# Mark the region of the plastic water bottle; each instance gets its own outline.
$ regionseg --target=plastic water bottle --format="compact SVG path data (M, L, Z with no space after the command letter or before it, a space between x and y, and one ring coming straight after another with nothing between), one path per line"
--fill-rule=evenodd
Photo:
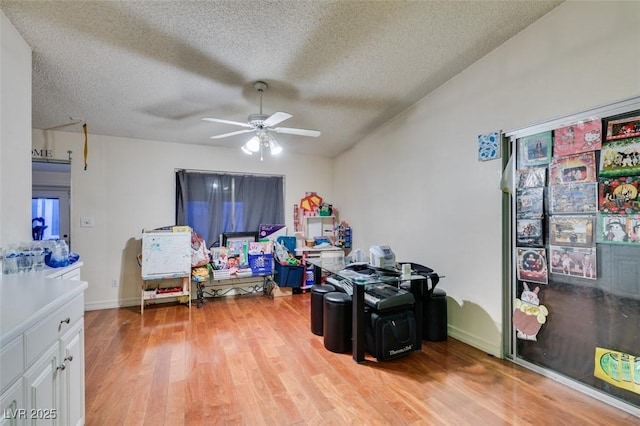
M52 251L51 258L51 266L56 268L59 267L69 266L69 249L67 244L65 240L58 240L55 244Z
M60 266L68 266L69 264L69 248L66 242L66 240L60 240L60 253L62 261L62 265Z
M305 282L305 287L309 288L310 287L314 285L314 269L313 265L308 265L307 267L306 265Z

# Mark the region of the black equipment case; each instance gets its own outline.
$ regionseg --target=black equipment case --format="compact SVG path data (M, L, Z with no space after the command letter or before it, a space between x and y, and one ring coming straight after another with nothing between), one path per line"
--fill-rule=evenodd
M398 358L414 351L417 346L416 335L416 323L413 311L409 309L387 313L382 313L371 311L366 314L365 343L367 351L379 361L388 360Z

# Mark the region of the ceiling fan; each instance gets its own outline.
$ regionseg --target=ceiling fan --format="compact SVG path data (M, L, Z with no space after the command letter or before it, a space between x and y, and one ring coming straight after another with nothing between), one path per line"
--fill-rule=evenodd
M208 121L234 125L247 128L247 129L211 136L211 139L218 139L237 135L247 133L255 132L255 136L241 148L246 154L252 154L259 151L262 161L262 154L263 148L269 148L273 156L282 151L282 147L270 133L270 132L313 137L317 137L321 135L320 131L316 130L282 127L273 127L293 116L285 112L276 112L271 115L265 115L262 111L262 96L268 85L262 81L256 81L253 86L260 93L260 114L250 114L246 123L230 120L206 117L201 119Z

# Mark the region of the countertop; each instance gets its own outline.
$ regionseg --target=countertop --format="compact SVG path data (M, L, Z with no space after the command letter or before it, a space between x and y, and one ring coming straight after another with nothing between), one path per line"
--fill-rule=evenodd
M54 271L57 276L63 269L70 271L82 265L77 262L69 267L61 268L47 268L42 271L22 274L0 275L0 347L2 347L25 330L83 292L89 285L83 281L48 278Z

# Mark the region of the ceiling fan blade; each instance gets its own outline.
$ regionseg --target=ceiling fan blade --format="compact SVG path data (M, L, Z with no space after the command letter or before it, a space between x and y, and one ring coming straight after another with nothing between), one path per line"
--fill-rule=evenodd
M244 122L240 122L228 120L214 118L210 118L206 117L207 118L202 118L202 120L207 121L234 125L251 128L252 128L253 130L254 126L248 123Z
M273 114L265 120L264 119L263 125L266 127L270 127L275 125L292 117L292 115L288 113L284 112L276 112Z
M277 127L278 128L269 129L277 133L281 133L299 135L303 136L318 137L321 135L321 132L316 130L299 129L295 128Z
M209 137L212 139L216 139L228 137L241 134L253 132L254 130L255 129L251 129L247 130L242 130L228 133L214 136Z

